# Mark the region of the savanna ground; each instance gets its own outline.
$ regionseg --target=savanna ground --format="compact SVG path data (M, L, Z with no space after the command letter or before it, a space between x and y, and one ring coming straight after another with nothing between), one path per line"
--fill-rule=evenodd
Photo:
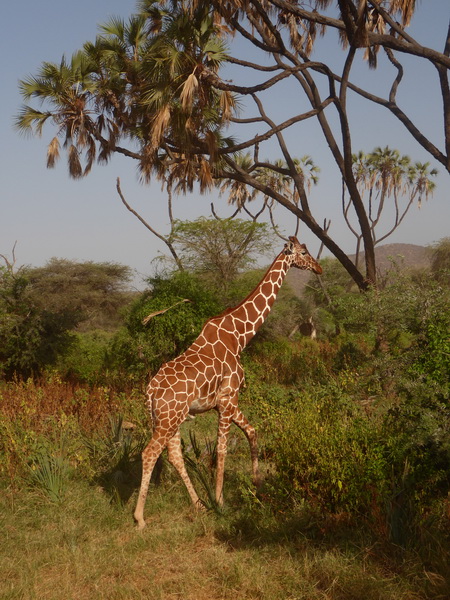
M254 410L252 394L245 391L241 405L246 413L258 422L264 483L258 495L250 483L250 461L246 440L239 430L232 430L225 479L226 508L219 512L208 498L213 469L216 415L202 415L184 425L185 449L193 479L210 510L198 513L191 506L184 486L168 464L163 469L159 484L152 483L146 506L147 527L141 532L135 528L132 517L139 481L139 453L148 435L142 392L121 395L105 388L87 389L66 384L55 377L39 384L30 381L2 385L0 422L2 447L0 509L2 540L0 547L0 598L7 600L183 599L190 600L248 599L347 600L448 598L450 589L445 576L448 553L439 541L422 537L421 544L429 547L423 557L415 545L398 545L387 538L381 518L369 514L352 515L344 511L325 511L313 502L291 497L287 488L281 500L270 452L264 438L264 414ZM126 430L120 415L136 424L134 430ZM375 509L367 505L368 514Z

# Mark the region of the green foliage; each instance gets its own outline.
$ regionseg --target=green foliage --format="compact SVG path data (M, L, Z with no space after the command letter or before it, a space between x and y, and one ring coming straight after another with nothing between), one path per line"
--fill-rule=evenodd
M450 370L450 312L442 312L439 314L434 314L422 324L421 333L418 344L419 348L418 356L415 363L412 367L412 371L420 374L446 387L447 391L446 397L450 398L449 376Z
M93 385L101 383L109 377L106 368L108 355L112 338L114 334L110 331L98 330L92 330L90 331L74 333L71 346L65 354L58 357L56 368L65 379Z
M194 485L199 488L199 493L201 501L205 508L218 514L222 513L222 508L215 498L215 481L217 453L217 446L215 441L206 440L203 450L194 432L190 429L189 434L189 444L188 448L183 444L185 464L191 478L195 482Z
M322 314L327 314L327 320L334 322L335 331L344 331L363 340L376 351L389 351L404 359L415 360L419 354L431 351L432 354L438 352L443 363L443 369L445 373L446 335L450 305L450 290L447 279L445 282L429 277L428 273L403 273L398 266L390 275L383 289L372 289L363 294L355 293L333 283L333 277L328 283L324 274L324 283L332 298L331 306L324 297L322 289L313 283L315 300L322 306ZM329 270L338 266L336 260ZM435 343L430 342L433 334L436 338Z
M253 290L263 277L265 272L264 269L252 269L240 274L230 283L226 296L224 300L227 306L235 306L241 302Z
M38 268L22 267L15 272L11 266L0 267L0 374L10 379L14 374L26 378L31 375L38 375L61 360L74 343L78 346L80 339L74 335L74 330L82 326L86 330L92 329L95 324L109 331L117 328L120 318L120 309L131 300L129 294L124 291L130 276L130 268L110 263L79 263L52 258L46 266ZM75 347L72 352L72 365L74 366ZM81 364L74 370L84 370Z
M301 390L297 387L263 382L257 375L258 369L253 367L241 400L253 412L252 421L259 420L259 436L262 455L276 468L265 486L265 493L275 505L297 505L305 502L330 514L344 514L353 519L363 517L378 533L403 546L414 545L427 526L427 516L441 506L444 511L450 489L450 420L447 401L443 400L439 387L404 378L396 382L396 404L382 396L368 396L367 388L372 376L369 366L363 368L359 365L358 372L347 369L333 376L333 368L323 374L319 382L304 380ZM254 357L258 362L262 356Z
M313 307L306 301L298 296L285 280L279 292L277 299L259 334L263 339L280 340L285 339L294 334L301 323L306 322L313 312Z
M62 259L53 258L42 267L29 269L28 273L33 296L39 305L54 313L63 313L72 315L79 329L86 330L98 329L113 330L121 323L121 310L130 300L131 295L128 289L128 285L131 278L131 269L126 266L110 262L98 263L90 261L79 262Z
M278 402L274 405L266 401L261 403L260 407L270 442L267 449L276 465L281 489L289 489L291 495L296 495L333 512L346 512L355 514L376 503L386 494L388 464L381 441L380 428L376 426L376 422L366 419L362 408L336 386L329 385L313 390L309 388L300 395L293 390L290 397L282 403Z
M337 260L329 257L321 258L321 264L323 271L320 280L312 278L310 284L306 290L306 295L311 297L316 305L328 308L333 305L336 299L346 295L350 291L355 289L347 272Z
M176 356L186 349L199 333L205 321L223 308L216 295L208 289L207 285L199 278L186 272L178 272L167 278L156 278L149 280L150 288L132 305L124 328L114 338L110 353L110 364L119 370L125 367L127 372L139 376L146 376L149 370L154 371L164 362Z
M432 263L431 270L433 275L437 281L446 286L450 280L450 237L447 237L432 246Z
M318 381L327 377L337 349L326 342L319 344L315 341L307 338L301 338L297 341L282 339L272 339L254 342L244 353L242 358L246 369L246 379L255 379L268 384L299 385L313 381Z
M112 501L121 505L127 502L131 495L139 484L141 471L141 454L148 442L148 432L138 432L135 425L131 426L125 423L121 415L109 414L109 427L93 436L84 436L84 445L87 450L90 470L89 477L101 485L110 496Z
M34 293L28 269L22 267L15 274L9 269L0 267L0 375L9 378L16 374L25 377L41 372L45 366L54 364L59 354L64 352L70 345L72 338L70 331L78 322L77 316L64 310L54 310L39 303Z
M339 372L355 369L363 363L367 357L365 355L358 345L351 341L344 341L340 346L335 356L333 365L335 370Z
M49 444L48 442L42 445L34 456L31 465L29 466L28 483L34 489L39 491L52 502L59 503L63 501L69 483L69 479L71 472L71 467L68 458L64 439L62 435L59 444L55 447Z

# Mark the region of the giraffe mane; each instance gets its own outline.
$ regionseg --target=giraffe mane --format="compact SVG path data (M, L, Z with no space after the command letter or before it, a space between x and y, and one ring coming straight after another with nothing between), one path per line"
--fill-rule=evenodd
M231 313L238 308L248 301L257 288L259 287L273 267L273 266L284 252L284 250L279 253L275 259L267 269L263 277L262 277L257 285L242 301L235 305L227 308L218 315L214 316L207 320L205 324L212 320L220 318L225 316Z

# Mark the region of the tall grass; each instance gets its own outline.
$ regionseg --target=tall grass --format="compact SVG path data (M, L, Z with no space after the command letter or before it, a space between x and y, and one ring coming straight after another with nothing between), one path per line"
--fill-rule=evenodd
M137 432L148 432L148 420L145 410L142 393L137 392L126 394L104 386L97 387L79 386L62 381L56 374L40 382L31 380L6 383L0 382L0 476L4 475L15 481L18 476L28 469L29 465L37 460L43 445L58 446L61 436L65 437L69 459L72 466L89 469L87 452L83 442L86 436L90 437L109 428L111 415L120 414L135 425Z

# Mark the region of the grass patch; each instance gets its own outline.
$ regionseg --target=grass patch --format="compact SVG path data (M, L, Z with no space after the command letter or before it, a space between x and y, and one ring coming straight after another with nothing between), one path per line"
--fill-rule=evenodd
M407 600L446 597L438 593L443 584L439 579L431 581L415 570L414 564L405 558L400 562L352 535L348 529L342 536L321 530L324 525L305 515L277 517L264 506L252 507L235 493L225 513L219 516L209 513L198 515L191 508L181 482L167 474L160 486L151 486L147 504L148 526L142 533L134 528L131 515L135 497L125 506L111 503L108 495L99 487L88 486L84 481L71 480L63 501L56 504L26 488L18 490L6 489L0 498L1 525L3 537L0 553L0 597L5 600L35 600L160 599L183 598L187 600L251 599L344 600Z

